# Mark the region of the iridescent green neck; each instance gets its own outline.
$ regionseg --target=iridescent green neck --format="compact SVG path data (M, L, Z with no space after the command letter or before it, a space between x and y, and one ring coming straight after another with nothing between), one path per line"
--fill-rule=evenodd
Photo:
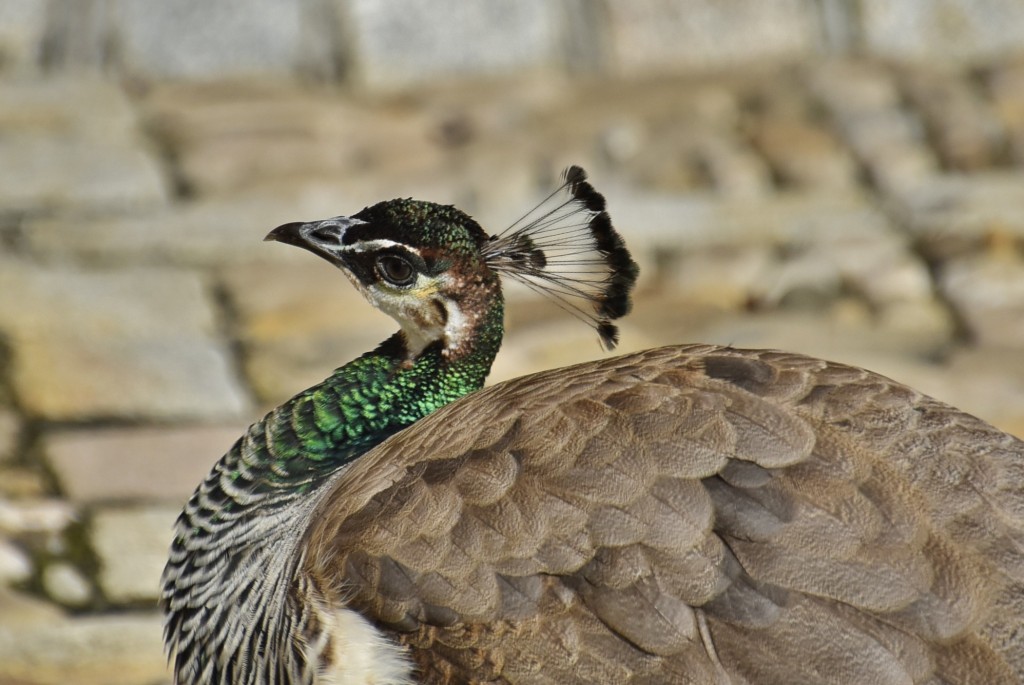
M472 335L470 349L456 359L447 359L440 342L427 347L409 365L403 334L396 334L377 348L342 367L322 383L301 393L267 417L266 434L270 442L266 459L248 474L257 489L308 485L367 451L391 435L447 404L482 387L500 345L503 331L503 303L499 293L489 311L481 317Z
M206 685L227 682L310 684L304 657L292 648L304 627L289 624L291 615L306 615L298 608L285 605L296 600L289 590L301 555L299 544L319 500L313 492L340 468L395 433L437 409L481 387L501 343L503 304L498 290L468 336L469 344L458 357L449 358L440 343L428 347L409 361L402 334L397 334L374 350L339 369L324 382L297 395L253 425L222 458L192 496L179 519L163 581L161 603L168 617L164 636L174 655L177 681ZM244 651L256 645L274 658L257 662L246 657ZM238 669L262 668L247 681L233 676Z

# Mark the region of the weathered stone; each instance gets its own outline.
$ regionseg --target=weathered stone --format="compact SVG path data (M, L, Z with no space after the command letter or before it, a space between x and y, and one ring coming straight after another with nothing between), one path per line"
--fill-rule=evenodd
M891 75L874 65L870 66L861 63L835 62L822 65L811 72L810 79L812 90L837 120L843 138L852 148L859 161L866 166L874 182L883 190L892 191L911 187L930 177L937 169L937 160L926 144L924 127L912 113L902 109L901 96Z
M48 494L48 488L44 478L39 469L28 466L6 465L0 467L0 497L15 499L39 498Z
M355 77L369 87L388 89L426 82L441 77L483 77L549 65L559 56L558 5L537 0L499 0L484 4L451 3L445 6L429 0L415 0L399 3L382 3L371 0L350 0L338 4L346 24L346 35L350 37ZM437 21L437 16L445 16L445 21Z
M41 621L28 624L0 625L0 682L12 682L26 685L135 685L167 682L166 660L162 648L162 618L154 613L78 617L60 621Z
M869 113L900 108L901 97L892 74L877 64L851 61L826 61L815 65L810 69L809 80L812 93L840 118L845 119L864 113Z
M98 217L80 220L71 228L66 218L25 221L23 232L25 244L39 255L67 257L109 264L124 262L162 264L172 263L210 265L239 261L292 259L298 256L298 251L277 250L261 241L273 227L307 214L306 204L298 196L290 203L286 198L236 197L229 200L217 199L172 207L140 216L120 217Z
M37 0L4 0L0 5L0 69L18 72L32 71L38 67L46 21L47 5Z
M885 0L861 0L858 5L864 44L868 53L883 57L911 60L944 62L973 62L1001 57L1018 52L1024 40L1024 5L1014 0L947 0L939 4L928 0L902 0L896 3Z
M135 109L122 89L110 81L78 74L74 77L49 77L45 79L12 79L0 83L0 129L9 135L51 136L64 139L76 138L122 146L130 146L141 142L139 137Z
M259 87L201 86L165 86L145 100L149 124L174 152L180 178L189 189L202 194L231 192L263 184L337 178L345 183L358 182L378 168L392 176L418 172L424 176L444 165L444 151L436 139L432 118L421 108L369 106L342 99L335 93L273 82ZM351 192L341 192L340 197L350 196Z
M984 419L989 421L998 427L1024 439L1024 358L1018 349L997 349L977 347L956 351L947 362L948 373L943 375L947 386L934 389L936 396Z
M64 613L51 603L32 597L9 588L0 586L0 631L17 629L31 626L46 625L53 625L64 618ZM2 673L2 665L0 665L0 673Z
M829 234L819 237L809 236L783 246L789 253L782 262L790 270L804 266L811 271L834 271L835 284L864 296L873 306L881 307L894 302L904 301L921 302L931 300L933 296L931 280L927 267L912 251L905 236L894 231L886 232L876 226L843 235Z
M246 348L245 362L251 384L260 398L268 402L280 402L303 389L321 381L337 367L374 347L396 331L397 324L368 304L337 269L306 254L306 261L300 264L250 265L236 267L226 272L227 291L237 312L239 323L239 335Z
M606 358L610 355L601 346L596 332L583 322L570 317L554 301L535 297L509 301L506 311L507 334L501 352L497 357L487 382L491 384L535 372L586 361ZM620 338L615 354L626 353L688 339L685 334L700 322L721 315L719 307L683 297L665 299L648 296L638 299L629 317L619 322ZM666 316L666 311L674 312L672 316Z
M30 533L50 534L62 531L75 519L75 512L68 503L59 500L38 498L13 501L0 498L0 532L15 535Z
M680 299L701 306L711 306L729 310L739 310L745 307L766 277L774 268L769 250L762 248L747 248L737 246L731 249L723 248L689 252L670 259L663 269L667 288Z
M912 101L923 114L936 150L945 168L968 171L991 166L1000 154L1005 143L1001 125L994 111L983 100L973 84L957 72L946 70L927 70L919 68L910 71L904 79L905 87Z
M804 122L790 119L771 118L760 123L754 134L755 143L760 151L767 159L772 169L784 185L804 189L819 189L829 191L849 189L855 187L857 170L853 159L828 130Z
M0 291L19 293L19 297L0 300L0 330L8 336L14 355L12 379L23 408L31 414L57 420L80 419L101 416L175 418L236 416L245 408L245 399L231 371L225 347L214 338L214 314L197 274L167 269L129 269L101 272L51 268L31 268L23 264L0 271Z
M1024 259L1011 248L990 254L980 254L959 259L943 264L939 278L940 287L977 343L987 347L1024 349Z
M710 178L716 190L724 197L742 199L763 197L771 188L771 176L769 168L753 151L735 141L723 136L708 136L699 144L697 153L699 162Z
M957 325L948 307L936 298L915 300L896 299L874 304L873 325L895 340L908 340L918 336L922 342L921 347L908 346L907 353L925 356L943 351L952 346L958 332Z
M894 198L906 224L932 258L941 259L976 250L990 241L1005 238L1012 241L1024 242L1024 175L1017 171L994 171L969 175L961 174L945 175L926 185L897 194Z
M156 160L141 147L74 139L61 139L37 135L6 138L0 138L0 176L6 180L0 187L0 204L6 211L31 212L62 210L118 210L147 208L167 202L167 192L161 170Z
M146 77L203 79L274 74L294 74L302 70L327 75L334 71L329 34L333 27L330 15L319 16L317 3L302 3L285 0L227 0L213 4L199 0L179 0L171 4L154 0L119 0L111 14L118 40L121 68L131 74Z
M754 245L803 244L855 236L866 239L876 236L890 236L893 230L885 216L858 193L786 193L762 199L750 200L720 201L709 195L653 193L610 184L603 192L613 199L615 222L634 247L656 246L661 249L705 249L723 246Z
M113 85L88 78L58 78L44 81L15 80L0 84L0 129L7 134L0 139L0 175L6 180L0 187L0 205L5 211L32 212L60 210L114 210L151 208L167 202L167 187L160 164L141 139L132 107L123 93Z
M105 508L95 511L91 520L91 543L100 564L98 579L99 587L109 601L119 604L155 600L160 590L159 582L172 539L172 527L180 512L180 506L139 506L126 508Z
M868 309L856 303L838 302L824 312L777 311L761 314L721 318L693 329L687 337L691 340L749 348L776 348L870 368L900 379L900 373L889 373L904 362L908 367L943 350L948 344L948 330L922 331L881 327Z
M245 426L240 424L226 427L214 426L127 428L66 431L47 435L44 440L44 451L64 493L76 504L103 502L164 501L183 503L218 459L244 431Z
M19 417L15 412L10 409L0 407L0 464L13 459L16 455L16 451L21 433L21 422Z
M988 79L988 86L994 101L993 107L1002 125L1005 129L1009 140L1012 156L1018 164L1024 164L1024 63L1010 63L995 69Z
M92 600L93 594L93 588L77 568L67 563L59 562L47 565L42 574L42 585L48 596L65 606L72 607L81 607L88 604Z
M703 70L741 64L775 62L816 54L821 43L817 5L801 0L772 0L752 4L734 1L694 0L614 0L606 3L608 26L608 58L612 72L630 74L686 70Z
M891 192L919 185L938 171L938 162L934 154L925 144L923 127L913 114L899 110L887 110L869 114L863 114L843 122L844 137L857 154L859 161L867 167L875 184L884 190Z
M33 570L31 561L26 553L15 545L0 538L0 585L6 585L21 582L29 578Z

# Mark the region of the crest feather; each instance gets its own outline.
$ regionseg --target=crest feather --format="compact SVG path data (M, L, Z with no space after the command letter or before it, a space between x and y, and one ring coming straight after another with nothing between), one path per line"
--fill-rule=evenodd
M613 349L618 341L618 330L612 321L626 315L631 309L631 293L638 275L638 268L607 213L605 199L587 180L587 173L580 166L571 166L562 173L563 183L529 212L500 234L491 237L484 245L482 255L489 266L552 299L560 306L595 329L606 349Z

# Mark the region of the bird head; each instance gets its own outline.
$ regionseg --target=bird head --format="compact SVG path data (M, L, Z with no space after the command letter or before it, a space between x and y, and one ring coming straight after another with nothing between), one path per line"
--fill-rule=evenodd
M410 358L429 345L441 339L448 353L455 353L462 347L471 325L501 298L499 278L485 263L480 252L488 237L476 221L455 207L408 199L397 199L377 203L351 216L341 216L305 223L290 223L275 228L265 238L301 247L320 256L343 271L370 303L396 320L404 332Z
M608 348L614 347L618 333L611 321L629 312L631 292L638 270L604 209L604 198L594 190L579 167L567 169L562 186L523 218L498 235L488 235L475 220L455 207L408 199L389 200L370 206L351 216L285 224L271 231L265 239L300 246L338 266L373 305L394 318L403 330L410 359L439 340L447 357L457 356L469 347L481 321L496 313L499 341L502 300L499 274L510 276L550 297L595 328ZM568 190L568 199L554 200L561 190Z

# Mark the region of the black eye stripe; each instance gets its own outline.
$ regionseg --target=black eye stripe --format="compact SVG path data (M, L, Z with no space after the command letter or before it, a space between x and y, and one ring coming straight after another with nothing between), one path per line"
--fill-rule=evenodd
M350 272L357 277L360 282L368 286L378 283L385 283L390 285L405 286L415 282L417 275L421 273L429 273L425 261L416 253L399 245L389 246L362 251L356 250L347 251L342 256ZM390 257L396 258L412 267L411 279L407 281L401 279L389 278L387 273L382 270L381 261ZM392 276L401 274L392 273Z

